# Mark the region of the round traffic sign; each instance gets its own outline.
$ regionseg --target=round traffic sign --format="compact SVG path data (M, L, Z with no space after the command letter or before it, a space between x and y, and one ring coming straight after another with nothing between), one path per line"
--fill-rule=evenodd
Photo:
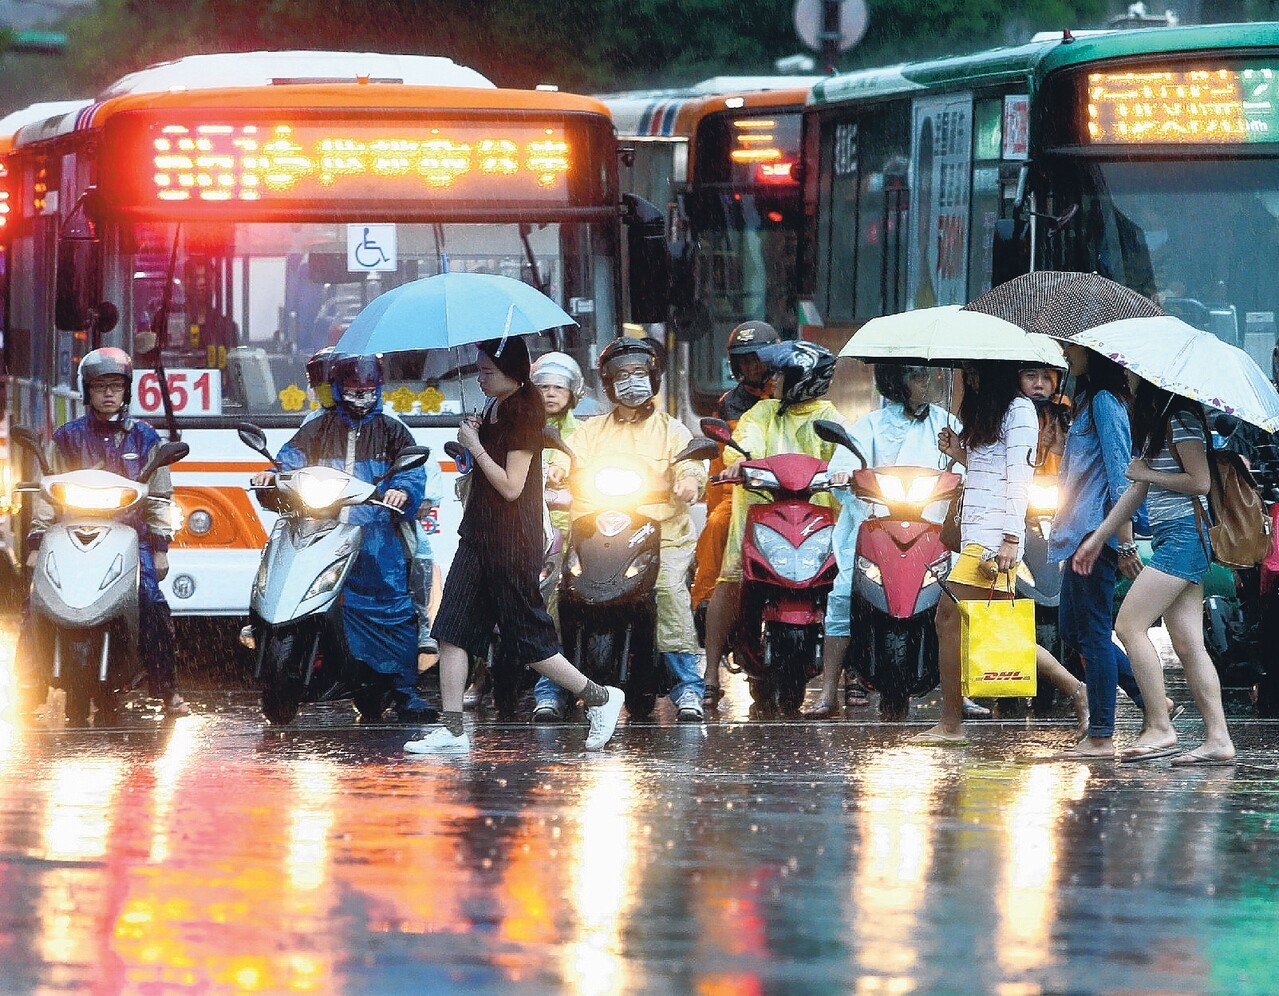
M824 0L796 0L793 17L796 32L805 45L819 53L823 48L821 38L823 19ZM838 51L842 53L854 47L865 35L868 24L868 12L864 0L841 0Z

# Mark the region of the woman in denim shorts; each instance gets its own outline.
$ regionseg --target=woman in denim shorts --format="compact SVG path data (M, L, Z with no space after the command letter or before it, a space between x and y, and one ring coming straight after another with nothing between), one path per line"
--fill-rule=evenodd
M1145 702L1145 723L1137 742L1119 755L1122 761L1144 761L1173 755L1173 765L1233 764L1235 750L1224 718L1219 679L1204 645L1202 625L1203 577L1211 563L1206 496L1212 484L1207 450L1211 439L1201 405L1141 381L1133 402L1133 442L1141 456L1132 461L1126 474L1133 482L1098 530L1088 537L1075 559L1095 558L1118 524L1129 520L1144 498L1153 537L1153 556L1136 580L1121 609L1114 628L1128 654ZM1167 710L1161 661L1147 633L1161 615L1205 725L1205 742L1190 752L1179 753L1178 740Z

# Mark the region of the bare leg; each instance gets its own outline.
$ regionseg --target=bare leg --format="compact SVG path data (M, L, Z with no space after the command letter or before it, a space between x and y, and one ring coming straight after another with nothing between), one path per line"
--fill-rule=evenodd
M1202 618L1203 585L1191 585L1184 590L1164 613L1164 619L1175 651L1184 668L1187 681L1204 721L1206 739L1194 753L1216 759L1234 758L1235 750L1224 716L1219 678L1203 643Z
M588 681L587 677L580 671L561 653L530 665L534 669L575 696L579 696L586 686Z
M1076 734L1077 741L1086 738L1088 726L1089 712L1087 701L1087 685L1077 679L1044 647L1036 646L1036 665L1038 674L1071 699L1077 717Z
M1143 728L1133 748L1146 750L1176 746L1177 736L1170 719L1161 663L1156 650L1149 637L1149 630L1188 588L1201 589L1183 580L1146 566L1135 581L1116 619L1115 631L1126 651L1145 704Z
M463 648L441 641L440 646L440 673L442 708L444 712L461 712L463 708L463 699L468 669L468 654Z
M706 621L706 668L705 681L709 684L720 685L720 663L727 648L729 633L736 616L740 591L740 582L719 581L708 603Z
M941 740L960 741L964 739L959 645L961 618L958 608L950 598L943 596L938 605L935 618L937 636L942 699L940 723L914 739L925 742ZM986 598L987 593L963 584L951 584L951 591L959 599Z

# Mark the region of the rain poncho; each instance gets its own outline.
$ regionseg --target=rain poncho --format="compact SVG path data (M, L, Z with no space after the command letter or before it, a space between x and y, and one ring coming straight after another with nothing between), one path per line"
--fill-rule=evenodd
M815 420L830 420L847 426L846 421L832 402L823 398L791 405L784 414L779 414L780 401L776 399L761 400L742 416L734 433L734 440L755 459L789 453L803 453L829 462L837 447L818 438L813 427ZM769 502L768 496L754 493L739 485L733 488L733 509L721 575L721 581L736 582L741 578L741 549L749 505ZM831 506L836 503L829 494L819 493L812 498L813 504ZM723 457L729 466L745 458L735 450L727 449Z
M609 456L620 456L644 462L655 481L672 484L686 478L697 482L699 493L705 488L707 473L704 463L690 460L674 465L670 459L686 447L693 435L679 420L657 410L642 420L625 423L613 414L583 420L570 442L579 468L590 468L606 461ZM698 648L686 580L697 539L688 506L671 495L665 501L639 506L638 512L661 523L661 548L657 598L657 643L659 652L696 653ZM572 519L599 510L575 495L571 511Z
M398 488L409 496L401 515L372 505L344 509L348 521L363 527L361 549L343 590L343 617L347 640L353 655L384 674L416 673L417 616L409 590L409 561L415 545L411 529L401 527L411 523L425 491L425 472L421 467L394 476L380 485L379 494ZM278 461L285 471L318 464L341 470L369 483L386 470L401 450L415 443L407 427L382 413L380 402L369 415L354 421L340 406L305 424L279 452Z
M566 408L563 413L557 416L548 416L546 423L559 431L562 439L568 441L582 424L573 414L571 409ZM553 466L559 466L567 473L569 469L569 458L559 449L548 448L543 450L543 466L548 471ZM568 509L557 508L549 510L550 522L566 537L570 522L570 513Z

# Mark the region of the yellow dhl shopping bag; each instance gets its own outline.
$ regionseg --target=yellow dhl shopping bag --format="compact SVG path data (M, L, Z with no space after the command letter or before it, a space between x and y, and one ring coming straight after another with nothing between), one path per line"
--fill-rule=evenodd
M960 653L962 694L969 697L1027 697L1036 695L1036 651L1035 604L1032 598L1011 600L961 600L956 603L962 617Z

